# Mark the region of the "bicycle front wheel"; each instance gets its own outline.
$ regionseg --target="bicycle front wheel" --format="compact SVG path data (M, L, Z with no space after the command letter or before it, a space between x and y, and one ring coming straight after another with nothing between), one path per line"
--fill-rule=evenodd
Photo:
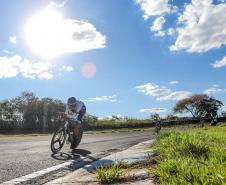
M51 143L51 151L54 153L56 153L60 151L64 145L66 138L66 132L64 128L61 128L55 132L52 138Z

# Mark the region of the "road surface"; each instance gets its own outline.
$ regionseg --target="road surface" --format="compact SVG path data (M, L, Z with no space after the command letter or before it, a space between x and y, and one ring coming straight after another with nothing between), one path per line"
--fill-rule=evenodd
M91 156L97 154L101 152L103 153L112 152L126 148L142 141L148 140L152 138L152 132L150 131L129 132L105 133L98 132L91 134L84 134L82 141L78 148L75 152L71 152L69 145L65 145L62 151L64 155L60 157L53 156L50 150L50 143L52 135L44 136L15 137L5 138L0 138L0 183L38 171L47 168L63 163L67 162L69 160L75 159L82 155L82 156L86 155Z

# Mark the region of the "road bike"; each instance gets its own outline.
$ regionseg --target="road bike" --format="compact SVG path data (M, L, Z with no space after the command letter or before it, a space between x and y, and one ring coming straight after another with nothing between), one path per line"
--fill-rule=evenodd
M57 130L53 135L51 142L51 151L54 153L56 153L60 151L63 147L65 143L66 140L68 145L70 143L71 143L73 147L72 149L75 149L80 143L82 138L83 132L82 124L80 124L78 129L78 134L76 135L74 135L72 131L73 129L73 125L76 124L76 120L72 122L71 120L67 119L65 114L64 113L60 113L62 119L63 116L64 124L64 125Z
M159 135L162 125L162 121L160 120L159 119L156 123L156 125L154 130L154 134L155 134Z

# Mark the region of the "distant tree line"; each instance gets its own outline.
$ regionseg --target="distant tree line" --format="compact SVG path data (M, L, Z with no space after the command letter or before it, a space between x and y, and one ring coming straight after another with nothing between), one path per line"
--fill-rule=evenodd
M59 116L59 112L64 112L65 110L66 104L60 100L55 99L46 97L47 98L38 98L34 93L25 91L20 94L20 95L14 98L0 101L0 132L4 132L13 131L44 132L51 132L57 129L61 125L63 124L63 120ZM213 125L216 125L216 122L211 122L215 118L221 121L226 121L226 114L224 111L219 119L218 117L220 108L224 105L222 102L212 97L210 97L204 94L198 94L181 100L176 103L173 109L173 113L162 119L163 126L168 126L184 124L194 124L199 123L204 121L209 122ZM139 128L155 126L156 121L162 118L157 114L153 114L147 119L137 119L126 117L119 117L114 115L109 119L103 119L101 120L97 117L86 113L83 123L83 128L88 130L124 128ZM182 115L185 113L190 113L193 117L184 117L178 116L178 113Z
M55 129L59 125L61 120L60 121L58 112L65 112L65 104L61 100L57 100L52 98L45 98L39 99L34 93L30 92L22 92L21 95L11 99L4 100L0 102L0 130L13 130L17 129L26 130L37 130L42 131L40 130L46 131Z

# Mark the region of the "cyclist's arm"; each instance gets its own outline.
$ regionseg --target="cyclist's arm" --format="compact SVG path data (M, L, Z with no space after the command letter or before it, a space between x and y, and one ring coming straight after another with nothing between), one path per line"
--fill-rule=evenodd
M67 118L71 119L69 120L77 121L77 119L78 115L76 114L71 115L67 114L66 113Z
M76 121L78 117L78 114L76 113L70 113L69 109L68 108L67 106L65 113L66 117L67 118L71 120Z

